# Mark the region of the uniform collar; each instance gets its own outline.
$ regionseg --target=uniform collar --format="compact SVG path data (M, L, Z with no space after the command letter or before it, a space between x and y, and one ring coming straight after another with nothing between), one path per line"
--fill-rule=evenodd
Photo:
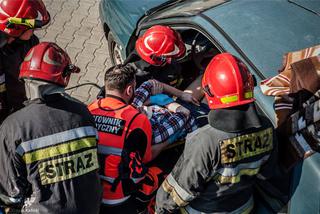
M242 106L222 109L211 110L208 115L209 123L210 125L215 128L226 132L239 132L253 128L260 128L262 125L260 120L254 103L253 103Z
M111 111L118 110L127 106L128 105L125 101L125 100L118 96L113 95L109 94L106 94L105 98L100 99L98 100L98 104L99 108L107 111Z
M32 104L36 104L49 103L55 102L62 99L66 97L65 94L59 93L61 94L57 93L53 93L55 94L51 94L47 95L43 98L37 98L30 100L26 100L24 103L25 106Z

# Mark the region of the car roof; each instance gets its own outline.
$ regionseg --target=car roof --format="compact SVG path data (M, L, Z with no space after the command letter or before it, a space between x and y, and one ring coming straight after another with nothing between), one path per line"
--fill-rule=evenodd
M189 0L180 2L173 6L162 11L150 18L154 20L163 18L176 17L176 18L190 16L195 16L200 14L218 25L224 32L241 50L260 72L264 79L276 75L282 63L282 57L285 53L302 49L320 44L320 17L318 11L320 11L320 1L286 0Z
M279 68L281 67L283 54L320 44L320 15L313 12L298 5L282 0L263 1L241 0L236 1L232 1L204 11L203 14L211 19L220 26L223 30L237 45L253 63L265 77L270 77L276 75ZM309 1L308 7L320 8L320 1Z

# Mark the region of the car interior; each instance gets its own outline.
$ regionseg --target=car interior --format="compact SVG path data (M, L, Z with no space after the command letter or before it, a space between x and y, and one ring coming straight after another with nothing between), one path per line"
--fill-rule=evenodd
M202 75L210 61L214 56L221 52L212 44L212 42L201 33L194 29L188 28L184 29L180 29L176 30L181 34L182 39L185 43L186 47L186 52L185 56L181 58L178 62L182 65L183 77L184 80L182 86L181 84L181 89L185 89L200 75Z

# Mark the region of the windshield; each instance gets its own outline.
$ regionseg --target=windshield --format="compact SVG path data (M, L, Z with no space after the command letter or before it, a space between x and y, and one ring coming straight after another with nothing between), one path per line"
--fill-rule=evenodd
M178 0L176 3L169 7L161 11L161 13L157 13L151 17L148 18L148 20L162 19L163 18L181 16L192 16L204 11L208 9L224 3L229 1L231 0L190 0L180 1Z

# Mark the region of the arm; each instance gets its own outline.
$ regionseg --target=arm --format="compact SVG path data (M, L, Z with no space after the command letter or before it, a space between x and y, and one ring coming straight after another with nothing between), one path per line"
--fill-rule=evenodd
M147 81L142 84L141 85L137 90L136 88L135 94L134 101L133 99L132 105L136 108L142 107L144 104L149 98L152 93L152 90L153 86L152 82L148 81Z
M7 116L8 110L6 106L6 101L7 97L6 92L5 78L5 74L1 65L2 65L1 62L2 59L0 59L0 125L5 118ZM2 57L1 55L0 57Z
M130 176L132 180L135 185L134 189L138 189L134 196L137 197L144 201L148 201L153 197L155 192L158 188L159 182L158 178L154 178L160 176L162 170L157 170L156 167L147 168L147 162L149 162L154 155L153 153L151 156L151 126L147 118L144 122L145 115L141 114L136 118L140 117L139 120L142 123L138 123L134 126L136 127L129 135L126 141L127 150L129 150L130 161L129 165L130 171Z
M8 140L7 136L8 130L4 129L4 124L0 129L0 172L1 170L0 177L0 204L4 204L6 208L7 207L18 207L22 206L27 190L28 192L29 184L27 178L27 173L25 165L21 157L16 153L15 148L15 142Z
M180 98L182 96L183 92L183 91L180 90L167 84L163 83L162 82L163 88L164 93Z
M163 87L164 94L165 93L166 93L179 98L184 101L192 103L196 105L200 105L198 99L193 94L193 93L188 90L182 91L178 89L164 83L162 83Z
M203 75L201 75L195 79L184 91L185 92L192 94L195 99L200 100L204 97L204 93L201 86L202 79Z
M207 180L210 176L215 166L218 162L219 155L218 154L218 149L212 148L207 145L210 143L209 137L204 134L199 135L199 133L190 137L188 136L184 151L174 168L163 183L157 193L156 200L156 213L160 214L168 212L173 212L179 208L185 206L199 195L203 190Z

